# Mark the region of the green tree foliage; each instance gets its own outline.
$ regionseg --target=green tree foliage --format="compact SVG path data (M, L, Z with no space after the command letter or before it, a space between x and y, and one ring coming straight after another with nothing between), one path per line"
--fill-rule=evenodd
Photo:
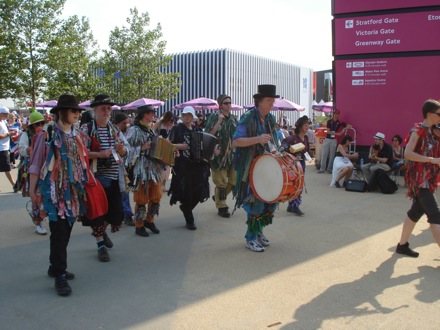
M130 10L131 17L127 18L128 27L116 27L111 33L109 40L109 50L104 51L104 55L97 65L102 75L100 76L105 86L106 92L121 103L127 103L142 97L158 99L165 101L179 93L180 83L178 73L167 73L166 69L169 65L172 57L164 55L166 42L161 39L162 35L160 23L155 29L149 30L150 19L148 13L139 13L135 7Z
M60 95L64 93L70 93L75 95L80 100L85 100L89 99L98 92L98 81L92 73L90 69L90 65L97 55L97 45L90 30L88 19L83 17L81 20L76 16L72 16L61 23L48 45L46 63L47 92L45 94L47 99L55 99Z
M53 33L60 21L58 18L66 0L7 0L2 3L1 20L7 23L7 29L3 32L9 42L4 49L4 52L9 53L9 59L6 78L10 79L4 97L23 98L28 98L34 102L40 96L45 92L45 82L44 71L47 47L50 42Z

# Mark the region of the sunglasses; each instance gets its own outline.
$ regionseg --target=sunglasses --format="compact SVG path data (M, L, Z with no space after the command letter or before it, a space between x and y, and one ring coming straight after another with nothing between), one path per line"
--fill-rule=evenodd
M45 123L43 122L39 122L34 124L36 127L43 126L44 126Z
M80 113L83 111L80 109L68 109L73 113Z
M221 104L226 105L230 105L233 103L231 102L224 102Z

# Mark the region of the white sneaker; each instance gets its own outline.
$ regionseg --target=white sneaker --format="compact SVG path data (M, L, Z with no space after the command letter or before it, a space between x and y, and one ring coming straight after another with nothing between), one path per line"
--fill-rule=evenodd
M246 248L250 249L251 251L258 252L264 252L265 250L265 248L261 245L259 244L257 240L252 240L254 241L246 241Z
M35 232L41 235L46 235L47 233L46 229L45 228L42 224L40 224L36 226Z
M268 246L270 245L270 241L263 235L265 234L260 233L259 235L258 233L258 237L257 239L259 243L263 246Z

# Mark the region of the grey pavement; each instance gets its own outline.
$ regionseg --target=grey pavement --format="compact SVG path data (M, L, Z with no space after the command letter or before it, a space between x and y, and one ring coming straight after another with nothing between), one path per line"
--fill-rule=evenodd
M24 207L27 200L12 191L4 174L0 172L0 262L0 320L2 329L416 329L439 329L440 289L439 282L440 250L433 240L425 217L416 227L410 245L421 254L417 259L395 255L394 250L400 236L401 223L410 204L402 187L394 195L349 192L329 186L330 174L317 174L313 166L309 164L306 175L307 193L303 194L303 218L286 212L287 204L280 204L273 223L264 231L271 243L264 253L254 253L244 247L245 213L241 208L229 219L218 218L212 199L198 205L195 212L198 231L185 230L183 218L177 206L169 206L169 196L163 196L157 225L162 233L145 238L134 235L134 227L123 227L120 232L110 235L115 245L110 251L110 263L100 263L97 258L96 245L88 227L75 224L68 250L68 270L77 275L70 283L74 292L68 297L58 297L54 289L54 281L46 275L48 266L49 236L38 236Z

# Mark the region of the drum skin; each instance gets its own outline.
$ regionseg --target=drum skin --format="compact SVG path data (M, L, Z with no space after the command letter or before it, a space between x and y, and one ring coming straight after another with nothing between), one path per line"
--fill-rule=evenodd
M304 184L304 173L301 165L293 155L287 153L277 154L266 153L255 158L251 165L249 177L250 181L250 186L253 193L258 199L266 203L271 203L287 201L297 198L302 192Z

